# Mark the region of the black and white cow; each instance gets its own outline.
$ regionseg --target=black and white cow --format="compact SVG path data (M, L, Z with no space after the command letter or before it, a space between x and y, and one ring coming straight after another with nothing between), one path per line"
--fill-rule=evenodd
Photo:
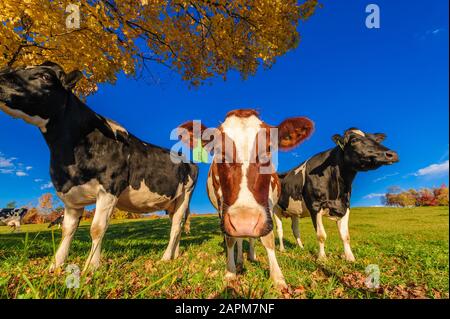
M4 209L0 209L0 226L4 226L4 225L12 227L13 231L16 230L20 230L21 221L24 216L28 211L28 209L26 208L6 208Z
M345 131L344 136L334 135L333 140L338 146L314 156L292 170L284 174L280 174L282 192L274 212L280 244L280 250L284 250L283 239L283 232L281 220L282 216L290 217L292 221L292 229L298 245L303 247L300 237L299 226L299 218L311 216L316 232L319 243L319 258L326 258L324 246L326 238L326 233L322 221L323 216L336 220L340 236L344 244L345 258L349 261L355 261L350 245L350 239L348 227L350 208L350 200L353 180L358 172L363 171L375 170L383 165L387 165L399 162L397 153L380 144L385 139L385 135L380 133L374 134L365 133L355 128L351 128Z
M117 123L97 114L75 96L72 91L75 85L82 77L82 72L76 71L66 74L60 66L54 63L47 62L42 65L16 69L7 68L0 71L0 109L13 117L20 118L40 128L50 150L50 173L53 184L59 197L65 205L62 240L50 270L55 270L64 263L68 254L70 245L85 206L96 203L96 209L91 228L92 247L84 269L96 269L100 264L101 243L108 225L110 217L115 207L124 210L137 213L143 213L167 210L172 222L169 244L162 258L164 261L176 258L179 252L179 244L182 225L189 212L189 204L198 176L198 166L186 162L174 164L170 150L143 142Z
M48 228L50 228L57 225L58 229L62 226L64 218L64 214L62 214L49 223Z

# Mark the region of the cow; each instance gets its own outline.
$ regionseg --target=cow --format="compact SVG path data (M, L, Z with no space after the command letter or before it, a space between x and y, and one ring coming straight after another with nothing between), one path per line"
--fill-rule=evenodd
M49 223L48 228L50 228L54 226L58 226L58 229L61 228L64 218L64 214L62 214L60 215L52 221Z
M168 260L176 258L179 253L180 234L183 223L189 213L189 204L198 176L198 166L188 161L174 164L170 150L140 140L118 123L94 112L72 92L76 84L83 76L82 72L76 70L67 74L60 65L52 62L46 62L40 65L21 68L6 68L0 71L0 109L11 116L25 120L39 128L50 150L50 175L58 196L65 205L61 242L49 271L60 270L67 257L72 240L85 206L97 204L90 230L92 245L84 270L96 270L100 265L101 244L114 208L137 213L145 213L166 210L172 222L169 243L161 259Z
M194 121L186 122L179 127L179 135L184 143L191 147L201 144L209 152L213 152L213 156L207 179L207 194L212 204L219 213L221 228L225 238L227 261L225 280L232 280L236 279L236 265L234 256L234 247L237 241L238 250L237 259L238 263L242 263L242 238L250 238L249 260L257 260L253 245L256 238L260 238L267 252L269 261L270 275L276 287L282 289L286 287L285 279L276 260L272 216L272 210L278 199L280 192L280 182L272 163L273 152L278 148L282 150L290 149L298 145L312 134L314 126L312 121L305 117L289 118L276 127L267 124L261 120L257 111L252 109L238 109L228 113L223 123L216 129L209 129L202 124L196 125ZM270 132L278 132L278 140L275 135Z
M337 134L332 137L337 146L312 157L287 173L279 174L281 181L281 196L274 210L275 219L280 246L280 250L284 251L283 239L282 216L291 217L292 229L298 245L303 248L299 230L299 218L311 216L319 244L319 259L326 259L325 248L326 233L321 218L325 216L336 221L340 236L344 246L345 259L350 262L355 260L350 244L349 227L350 201L353 181L358 172L373 170L377 169L383 165L390 165L399 161L398 154L381 144L387 135L380 133L372 134L364 132L356 128L347 129L343 136Z
M11 227L13 231L20 230L21 222L21 221L24 216L28 211L28 209L26 208L7 208L3 209L0 209L0 225L4 225L9 226Z

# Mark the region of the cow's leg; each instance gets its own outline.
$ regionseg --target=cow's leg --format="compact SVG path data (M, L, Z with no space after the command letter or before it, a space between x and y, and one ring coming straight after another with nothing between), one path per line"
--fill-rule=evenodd
M184 230L185 234L189 235L191 230L190 225L191 218L190 215L190 211L188 207L188 211L187 209L184 225Z
M169 243L163 255L162 260L165 261L171 260L177 258L179 253L179 247L181 236L182 225L189 211L189 206L191 195L193 189L192 185L185 190L183 195L177 200L175 208L173 213L169 215L171 219L171 231L170 236Z
M281 208L277 207L275 207L274 210L274 218L276 225L277 234L279 239L279 248L282 253L285 249L284 247L283 236L283 232L282 219Z
M349 229L348 227L350 210L348 208L346 213L341 219L337 221L337 224L340 236L344 246L345 259L352 262L356 260L352 252L350 244L350 240Z
M321 210L317 213L316 218L316 231L317 237L319 244L319 259L326 259L325 247L325 243L327 236L327 235L324 228L322 219L323 215L323 210Z
M70 246L82 215L84 208L72 208L65 206L65 217L62 224L62 238L58 249L55 255L54 261L50 267L50 271L53 272L64 264L69 252Z
M188 207L185 213L184 222L182 220L182 226L186 234L190 233L190 219L189 214L190 216L189 204ZM180 244L181 239L182 231L180 231L176 240L176 244L174 254L174 258L176 258L179 256Z
M92 241L92 245L90 253L85 264L84 271L89 270L93 270L97 269L100 265L101 247L102 241L109 223L110 218L113 212L115 206L117 202L117 197L111 194L104 192L100 192L97 197L96 207L94 217L91 225L90 232L91 237ZM65 215L64 220L67 219Z
M249 260L254 262L258 260L257 259L255 249L255 240L254 238L250 238L249 241L249 251L248 258Z
M227 264L225 278L227 280L234 280L236 277L236 266L234 256L234 246L236 242L236 239L231 237L225 236L226 245L227 251Z
M169 215L171 222L171 228L168 246L165 251L161 260L168 261L177 258L179 253L179 245L181 238L181 233L183 221L183 216L185 213L185 208L184 210L181 204L174 212Z
M275 240L273 230L269 234L261 238L262 243L266 249L268 257L270 270L270 275L275 285L279 289L283 289L287 287L284 277L278 264L277 259L275 253Z
M237 254L236 263L240 265L244 264L243 263L243 239L239 238L237 240L236 238Z
M300 237L299 222L299 217L297 216L292 216L291 219L292 224L291 225L293 233L297 243L300 248L304 248Z
M176 240L176 244L174 254L174 260L176 257L177 259L180 253L179 251L180 249L181 233L181 230Z

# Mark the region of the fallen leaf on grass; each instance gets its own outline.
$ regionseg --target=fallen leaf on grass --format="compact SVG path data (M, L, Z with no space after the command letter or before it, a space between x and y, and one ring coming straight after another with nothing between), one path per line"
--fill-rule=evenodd
M109 293L106 298L109 299L117 299L121 298L122 294L122 289L120 288L113 288Z
M426 295L428 288L426 285L421 285L411 284L405 285L401 284L393 287L391 286L383 286L376 291L381 294L384 293L390 298L397 299L427 299Z
M332 294L334 298L340 298L344 297L345 293L345 290L341 287L337 287L339 288L334 289Z
M327 279L329 279L328 278L324 272L320 269L318 269L311 273L311 277L313 281L323 281Z
M146 273L152 273L156 271L158 269L155 266L155 262L154 264L153 260L147 260L144 264L144 269Z
M341 282L346 286L350 288L366 288L365 283L366 276L363 274L359 272L356 271L345 275L341 278Z

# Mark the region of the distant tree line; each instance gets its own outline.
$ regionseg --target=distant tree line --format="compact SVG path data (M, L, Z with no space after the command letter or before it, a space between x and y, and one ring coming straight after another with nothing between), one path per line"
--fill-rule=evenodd
M64 206L58 206L54 199L52 194L48 193L41 196L38 201L39 202L37 206L29 208L29 210L22 220L22 223L27 224L42 224L51 222L55 220L64 213ZM137 214L120 210L116 208L112 216L113 219L121 220L126 219L137 219L144 217L140 214ZM95 212L95 208L91 210L86 210L83 212L82 219L84 221L90 221L93 217ZM157 218L157 216L153 215L152 218Z
M436 188L424 188L419 190L411 189L406 191L392 192L388 191L383 199L383 203L387 206L400 207L407 207L430 206L449 206L449 189L445 184L440 187Z

